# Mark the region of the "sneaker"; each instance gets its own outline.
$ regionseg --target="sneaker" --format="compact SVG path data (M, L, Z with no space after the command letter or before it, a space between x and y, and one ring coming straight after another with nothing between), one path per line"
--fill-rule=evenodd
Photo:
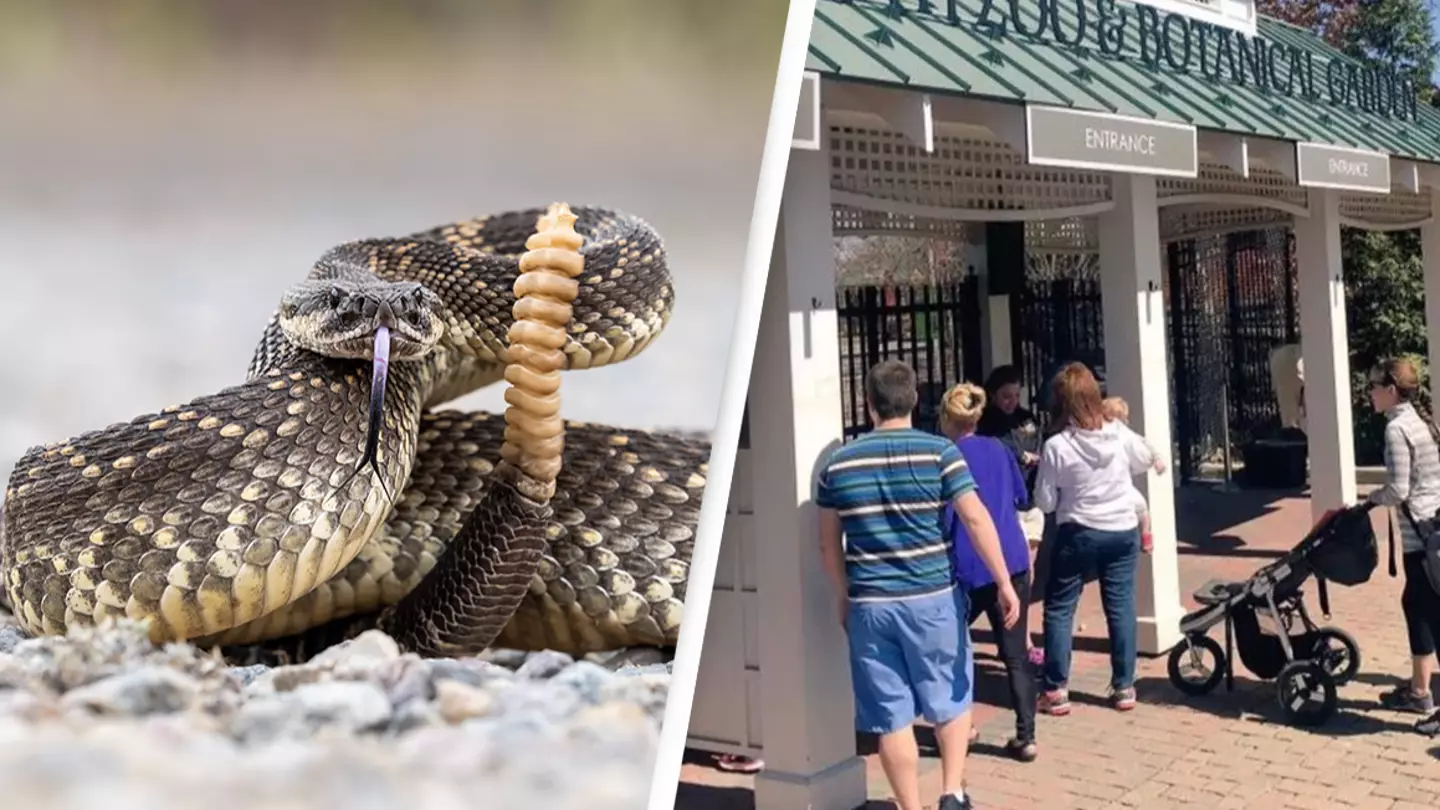
M1408 683L1380 695L1379 700L1382 706L1393 711L1428 715L1435 710L1434 700L1431 694L1420 695L1413 690Z
M1005 752L1018 761L1026 763L1036 761L1038 754L1036 743L1032 740L1025 740L1018 738L1014 738L1006 742Z
M1132 687L1112 690L1110 697L1110 702L1113 708L1118 711L1125 712L1133 710L1137 702L1135 689Z
M1042 693L1039 698L1037 707L1040 712L1049 715L1059 717L1068 715L1071 707L1067 689L1057 689Z
M952 793L946 793L941 797L936 810L975 810L968 794L958 798Z
M1414 729L1419 733L1432 738L1440 734L1440 712L1436 712L1428 717L1419 721L1415 724Z

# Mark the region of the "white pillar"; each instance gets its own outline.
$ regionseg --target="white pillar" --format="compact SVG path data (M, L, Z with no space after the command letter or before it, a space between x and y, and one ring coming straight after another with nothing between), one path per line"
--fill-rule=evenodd
M1010 295L985 295L986 317L986 325L988 341L986 354L984 360L984 371L987 376L996 367L1011 364L1014 358L1012 334Z
M849 810L866 802L865 767L855 753L854 713L846 639L836 613L836 596L822 568L818 542L818 512L811 499L818 465L843 436L828 151L792 151L758 336L750 391L758 599L761 721L765 769L756 777L756 810Z
M995 367L1012 363L1012 351L1011 324L1008 295L993 293L997 289L1004 290L1004 286L993 284L988 259L988 247L985 241L965 245L963 263L967 270L975 272L979 279L980 309L982 345L982 373L986 378ZM975 228L981 235L983 240L984 229Z
M1177 537L1174 504L1174 470L1170 460L1171 436L1163 274L1155 179L1149 176L1112 175L1112 186L1117 206L1099 217L1099 240L1107 390L1126 399L1130 407L1130 426L1149 440L1170 466L1163 477L1149 471L1139 483L1148 501L1154 545L1152 553L1141 557L1137 581L1138 647L1143 654L1162 654L1180 640L1179 621L1183 614L1178 577Z
M1422 256L1424 268L1424 293L1429 363L1431 370L1432 403L1440 404L1440 398L1436 398L1436 392L1440 390L1440 376L1435 370L1440 364L1440 218L1440 190L1429 188L1424 190L1431 198L1432 220L1421 229Z
M1324 511L1356 502L1357 494L1349 371L1348 343L1340 236L1339 195L1335 190L1309 189L1309 217L1296 217L1294 226L1298 272L1298 298L1304 378L1305 425L1308 439L1312 514L1317 520Z

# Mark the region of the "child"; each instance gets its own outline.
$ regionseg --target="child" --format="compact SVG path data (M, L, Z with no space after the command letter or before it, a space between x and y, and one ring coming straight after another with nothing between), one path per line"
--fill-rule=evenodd
M1150 553L1153 547L1147 503L1141 492L1131 484L1130 496L1134 503L1139 521L1142 553ZM1128 426L1129 416L1128 404L1122 397L1112 396L1102 400L1102 410L1107 421L1117 421ZM1153 467L1157 474L1164 474L1165 464L1146 440L1146 446L1150 448L1154 460Z

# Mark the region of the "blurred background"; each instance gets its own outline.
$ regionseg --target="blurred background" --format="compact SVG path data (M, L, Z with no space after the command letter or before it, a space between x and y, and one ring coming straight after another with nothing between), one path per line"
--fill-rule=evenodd
M785 14L785 0L570 0L312 0L300 4L278 0L0 0L0 346L0 472L6 475L25 449L140 415L242 381L253 348L284 288L300 278L327 248L351 239L398 235L469 216L560 201L624 208L649 220L665 238L677 284L676 316L667 330L643 355L620 365L566 376L566 417L640 427L712 428L716 419ZM458 408L503 408L499 386L460 401Z

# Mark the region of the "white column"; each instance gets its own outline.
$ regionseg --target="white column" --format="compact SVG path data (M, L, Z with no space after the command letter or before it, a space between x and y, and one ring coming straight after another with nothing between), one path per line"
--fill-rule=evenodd
M1152 553L1141 557L1137 579L1138 647L1143 654L1161 654L1179 641L1179 620L1183 614L1178 577L1178 564L1171 440L1163 274L1155 180L1150 176L1112 175L1116 208L1099 216L1099 240L1107 390L1126 399L1130 407L1130 426L1147 439L1164 456L1169 467L1163 477L1149 472L1138 482L1148 501L1154 545Z
M988 340L984 366L984 371L987 376L996 366L1012 364L1014 356L1012 342L1011 308L1010 295L985 295L986 317L986 324Z
M982 345L982 373L986 378L996 366L1010 364L1012 356L1011 325L1008 294L994 294L992 290L1005 288L993 284L989 265L987 244L983 239L984 230L976 227L975 232L981 233L982 241L965 245L963 263L967 270L973 268L979 279L980 308ZM982 380L971 380L978 383Z
M1421 227L1421 237L1424 279L1426 324L1431 373L1432 403L1440 404L1434 393L1440 390L1440 375L1433 370L1440 365L1440 217L1440 190L1427 187L1424 191L1431 199L1432 218L1430 224Z
M1348 343L1341 251L1338 191L1311 188L1308 192L1310 216L1296 218L1294 225L1298 271L1298 298L1304 378L1305 421L1308 443L1312 515L1317 518L1326 510L1355 503L1357 495L1349 372Z
M851 810L867 801L864 762L855 755L854 715L846 639L836 613L836 598L823 570L818 545L818 513L811 499L818 465L843 436L829 180L828 151L792 151L753 365L750 404L758 598L761 720L765 769L756 777L756 810Z

